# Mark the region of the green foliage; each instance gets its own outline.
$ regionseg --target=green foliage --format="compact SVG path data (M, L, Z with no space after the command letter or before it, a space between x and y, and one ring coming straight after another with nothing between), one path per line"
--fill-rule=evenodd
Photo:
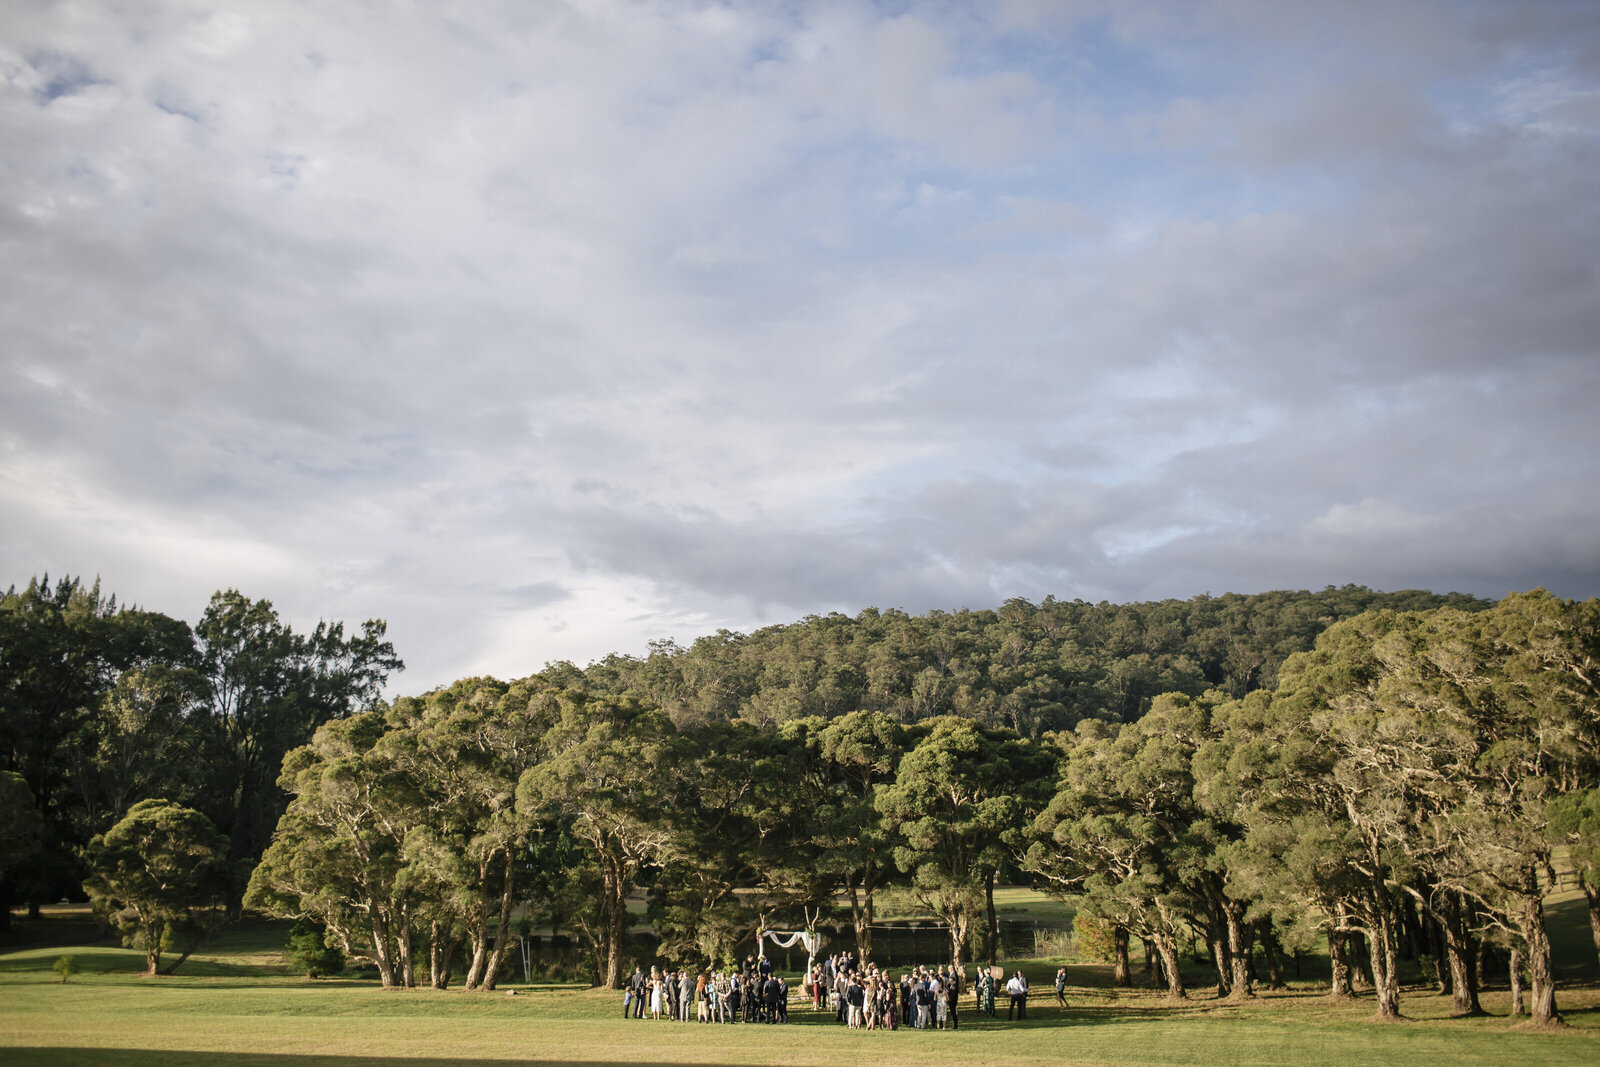
M61 976L61 983L65 983L80 970L76 957L69 955L64 955L56 959L52 966L53 970Z
M0 771L0 879L7 877L36 855L39 849L44 825L26 781L20 774L12 771Z
M947 716L932 722L928 731L901 760L896 779L876 794L875 804L895 842L895 865L910 876L914 893L947 924L950 936L952 965L961 966L972 920L984 885L1024 842L1027 822L1044 797L1034 787L1047 786L1051 776L1051 754L1006 732L988 731L967 720Z
M379 712L369 712L326 723L306 746L293 750L285 759L279 785L293 796L270 846L251 876L244 904L281 916L311 916L322 922L346 955L368 958L378 967L385 987L404 985L412 937L412 896L401 876L405 834L426 818L416 792L385 745L386 722Z
M214 594L195 629L206 707L213 740L211 788L217 825L230 836L233 858L248 864L261 854L287 801L277 782L287 752L310 741L315 730L325 722L375 707L386 677L404 666L384 637L386 626L381 620L367 620L359 633L346 637L343 623L320 622L310 634L299 634L281 621L270 602L248 598L232 589Z
M326 939L324 926L308 918L301 918L294 924L289 933L283 954L284 962L297 973L304 973L307 978L315 979L337 974L343 970L345 965L344 955L337 944L329 944Z
M67 577L52 584L46 575L0 597L0 766L23 777L38 817L38 850L26 870L13 870L9 878L0 875L0 906L9 906L10 890L36 901L75 891L84 874L79 856L91 837L119 818L125 809L111 807L101 787L96 748L102 733L99 714L105 695L121 672L152 663L183 664L193 650L187 625L164 616L118 606L114 597L102 596L99 585ZM166 765L165 785L181 773L172 765Z
M1077 954L1081 958L1104 962L1112 961L1115 955L1114 924L1105 920L1088 914L1081 913L1073 917L1072 935Z
M620 989L624 976L623 944L629 922L626 901L642 868L659 863L673 842L688 836L680 786L681 773L689 763L690 751L664 715L632 698L617 698L572 690L551 694L551 723L542 741L544 758L522 774L516 790L516 811L531 821L568 819L572 835L591 851L600 869L598 912L583 927L603 965L603 982L608 988Z
M91 842L89 853L90 876L84 884L98 911L120 927L127 944L144 948L148 974L173 973L202 941L221 925L223 900L230 880L226 856L227 842L201 813L159 798L138 802L120 822ZM176 950L181 955L162 969L162 955Z
M1279 667L1287 656L1306 650L1330 623L1376 608L1412 610L1446 606L1478 611L1489 602L1415 591L1384 594L1355 585L1314 592L1276 592L1121 605L1047 599L1037 605L1017 598L992 611L931 612L923 617L871 608L853 617L835 613L744 635L722 630L686 646L658 641L644 659L612 655L583 671L563 662L546 669L546 680L564 687L581 685L632 694L660 706L683 728L740 719L768 729L784 721L814 716L830 721L852 711L878 712L905 724L951 714L1031 738L1072 728L1087 717L1125 722L1138 718L1162 692L1181 692L1194 697L1214 688L1234 697L1275 685Z

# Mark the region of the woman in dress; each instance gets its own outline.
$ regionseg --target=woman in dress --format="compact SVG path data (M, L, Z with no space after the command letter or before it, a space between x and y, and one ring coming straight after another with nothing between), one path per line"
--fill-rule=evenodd
M652 1020L659 1020L662 1015L663 982L658 968L652 966L649 983L650 1013Z

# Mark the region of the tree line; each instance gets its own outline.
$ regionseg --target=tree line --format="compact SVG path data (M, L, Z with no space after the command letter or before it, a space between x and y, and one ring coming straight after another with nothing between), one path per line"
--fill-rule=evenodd
M142 802L158 798L199 813L219 836L221 898L234 910L288 800L277 785L284 754L308 742L321 724L377 704L388 676L402 666L379 620L349 632L341 622L323 622L304 634L283 622L271 604L228 589L214 594L196 625L118 602L95 582L42 576L0 596L0 828L0 929L9 927L12 903L25 902L36 917L40 903L81 896L93 845Z
M647 921L666 960L719 963L755 930L815 921L822 911L848 916L861 957L870 958L875 898L888 885L909 890L948 930L952 963L996 952L995 884L1027 881L1065 896L1111 931L1123 980L1129 936L1139 937L1171 997L1187 996L1179 955L1204 942L1222 994L1240 999L1281 978L1286 953L1325 943L1334 995L1350 995L1356 974L1369 975L1381 1016L1400 1014L1399 957L1426 954L1460 1013L1476 1012L1479 971L1495 951L1529 981L1534 1020L1558 1020L1542 909L1561 849L1587 892L1600 949L1600 792L1594 789L1600 749L1600 605L1529 592L1498 601L1350 588L1130 605L1011 601L994 612L832 615L743 635L726 633L580 667L559 662L516 682L477 677L419 696L378 701L377 686L396 662L378 623L368 623L357 649L334 625L317 630L341 655L319 658L291 640L303 669L328 676L320 690L301 677L273 707L294 725L232 766L275 768L252 821L190 774L142 780L117 795L134 802L123 817L102 802L100 827L77 854L101 899L117 900L107 879L134 819L154 853L182 827L174 808L209 802L236 888L250 868L246 905L319 922L329 943L373 963L385 985L494 987L518 919L557 923L584 939L599 982L617 988L631 965L629 929ZM198 638L198 699L180 716L226 740L217 708L262 703L204 666L212 639ZM100 689L82 688L74 708L106 734L122 679L146 662L106 658ZM48 806L29 780L35 813L87 812L82 804ZM21 708L6 645L5 709ZM276 831L238 843L269 815ZM58 767L49 785L76 784L72 769ZM73 584L64 603L99 593ZM331 694L307 715L308 693Z
M315 914L347 949L372 945L386 984L418 982L415 952L426 952L432 984L447 984L455 943L468 945L467 986L492 985L517 902L530 902L588 939L603 983L616 987L627 971L628 896L644 891L665 959L698 963L723 960L752 930L803 921L824 904L848 909L861 956L870 958L874 895L890 884L906 888L949 930L951 963L995 951L995 881L1032 879L1150 949L1171 997L1187 996L1179 957L1195 938L1206 942L1222 995L1254 996L1260 954L1270 984L1282 983L1285 947L1326 941L1334 995L1351 995L1354 972L1369 972L1380 1016L1400 1016L1399 960L1408 944L1439 961L1437 979L1462 1014L1478 1012L1478 962L1497 945L1529 980L1529 1012L1537 1023L1559 1020L1542 904L1555 885L1554 850L1567 845L1596 912L1594 780L1600 749L1600 602L1569 603L1535 591L1480 609L1373 610L1330 626L1309 650L1286 658L1272 690L1163 694L1132 723L1101 715L1037 739L949 714L909 722L876 709L758 724L742 719L682 723L636 694L573 685L566 666L512 684L479 678L329 725L286 762L282 786L295 797L252 883L251 902L277 914Z

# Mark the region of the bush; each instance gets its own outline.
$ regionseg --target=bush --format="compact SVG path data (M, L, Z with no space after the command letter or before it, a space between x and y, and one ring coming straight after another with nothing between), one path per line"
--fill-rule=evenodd
M1080 914L1074 917L1071 935L1080 958L1110 963L1115 957L1114 925L1105 920Z
M286 963L297 972L303 971L308 978L316 979L344 971L345 961L342 951L338 947L327 945L324 926L306 918L302 918L291 928L283 957Z
M71 976L79 973L79 966L74 956L68 955L57 958L52 967L61 977L62 983L66 983Z

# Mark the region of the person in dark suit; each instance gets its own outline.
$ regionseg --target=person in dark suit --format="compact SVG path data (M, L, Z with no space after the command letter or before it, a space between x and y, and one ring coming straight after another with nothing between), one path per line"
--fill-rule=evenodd
M770 1024L777 1022L778 1006L780 996L778 979L769 975L762 981L764 1021Z

